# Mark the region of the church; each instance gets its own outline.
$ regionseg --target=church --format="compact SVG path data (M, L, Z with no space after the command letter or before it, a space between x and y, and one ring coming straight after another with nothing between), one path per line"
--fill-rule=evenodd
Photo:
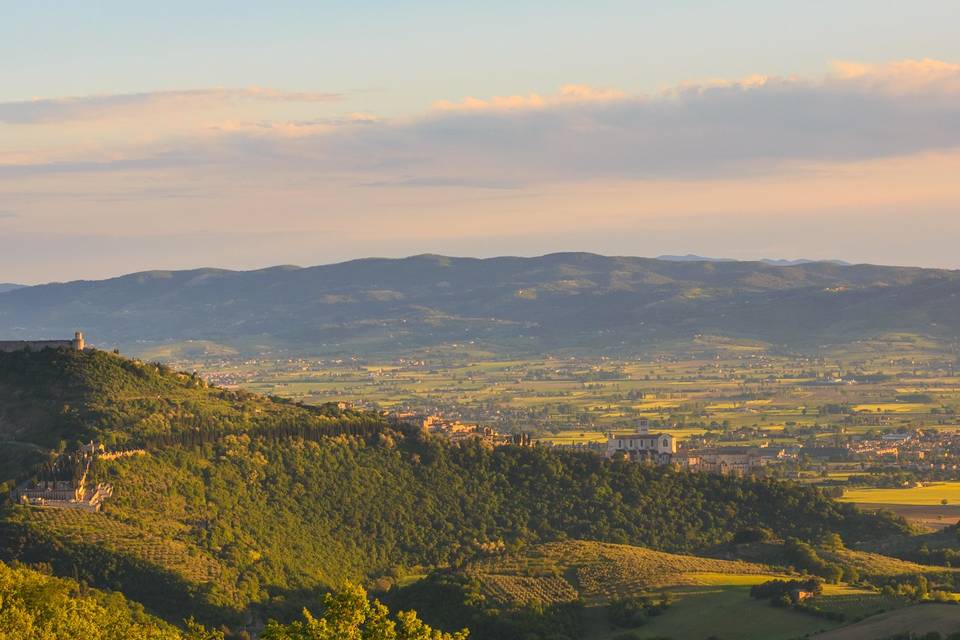
M671 434L651 434L643 427L639 432L628 434L614 434L608 439L606 455L610 457L625 455L628 459L641 461L645 460L659 464L669 464L678 450L678 440Z

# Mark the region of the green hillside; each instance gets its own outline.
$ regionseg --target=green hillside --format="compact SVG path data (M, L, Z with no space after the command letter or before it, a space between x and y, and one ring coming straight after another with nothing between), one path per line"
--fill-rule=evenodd
M113 484L114 496L95 515L7 505L0 520L0 552L9 559L50 563L58 573L121 591L174 621L190 613L205 621L248 626L273 615L294 616L323 590L351 580L386 588L426 569L463 566L499 549L509 551L570 538L642 546L668 552L702 552L729 542L736 531L763 526L779 536L814 540L835 531L852 543L905 532L903 521L862 513L809 487L769 480L736 479L612 461L590 454L515 447L451 446L407 428L391 426L377 416L325 407L311 409L248 394L210 388L191 376L99 352L46 352L1 354L4 430L19 441L38 444L98 438L124 446L143 445L146 455L96 461L93 480Z
M605 603L637 593L681 586L749 585L784 576L782 570L760 564L667 553L634 546L575 540L542 544L510 556L480 561L471 566L469 571L479 582L486 598L506 606L530 604L536 602L551 604L581 600L588 603Z
M818 263L785 266L756 262L674 261L563 252L534 258L499 257L484 260L427 255L396 260L368 259L308 268L280 267L247 272L207 269L137 273L101 281L82 281L31 287L0 293L0 332L11 338L69 335L77 328L85 329L92 344L118 346L132 352L231 353L256 354L284 352L303 354L408 352L411 348L471 340L506 353L578 348L622 353L624 344L638 347L709 334L803 347L865 339L890 332L930 335L947 340L960 336L960 274L945 270ZM165 344L190 342L166 349Z
M92 350L81 352L48 349L36 352L23 351L0 354L0 441L19 444L23 453L6 455L20 458L72 443L94 440L108 445L137 446L189 441L193 437L219 437L224 434L262 431L276 433L289 429L306 430L344 430L374 427L380 424L380 417L340 409L333 405L314 407L301 406L278 399L270 399L245 392L210 387L196 375L173 372L163 365L127 359L108 352Z
M128 600L118 593L108 593L83 587L75 581L53 577L25 567L12 567L0 562L0 640L181 640L185 637L178 629L146 613L142 606ZM198 634L194 640L202 640Z

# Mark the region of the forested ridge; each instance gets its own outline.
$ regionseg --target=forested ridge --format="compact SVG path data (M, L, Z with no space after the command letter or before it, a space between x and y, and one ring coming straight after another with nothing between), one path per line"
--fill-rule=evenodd
M731 478L607 460L592 454L517 447L490 449L477 443L453 446L360 412L302 407L244 393L209 388L196 378L108 354L42 352L5 357L0 390L16 402L7 406L3 422L22 438L40 442L51 432L34 431L38 416L65 416L57 435L105 436L120 444L149 442L147 456L96 462L93 480L112 483L115 495L100 514L66 513L7 506L0 524L0 550L7 559L49 562L58 573L122 592L172 620L194 613L201 621L242 625L274 615L291 618L326 589L350 580L386 588L403 576L437 567L456 567L482 556L545 541L573 538L630 544L670 551L701 552L730 541L737 531L765 527L778 537L812 540L834 531L851 543L903 531L902 521L862 513L809 487L769 480ZM12 361L25 367L19 376L8 368ZM298 419L317 428L303 430Z

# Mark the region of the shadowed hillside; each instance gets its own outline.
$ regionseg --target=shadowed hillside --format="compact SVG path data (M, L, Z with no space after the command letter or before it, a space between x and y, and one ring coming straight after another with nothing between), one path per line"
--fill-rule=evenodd
M452 341L475 340L494 347L531 350L572 347L611 349L709 333L801 346L866 338L895 330L954 338L960 333L960 274L952 271L828 263L808 263L784 266L758 262L689 262L570 253L531 258L472 259L425 255L398 260L368 259L311 268L281 267L245 272L209 269L139 273L103 281L42 285L0 294L0 331L9 338L68 334L82 326L93 344L118 344L131 351L165 341L201 340L248 353L285 347L303 353L399 350Z

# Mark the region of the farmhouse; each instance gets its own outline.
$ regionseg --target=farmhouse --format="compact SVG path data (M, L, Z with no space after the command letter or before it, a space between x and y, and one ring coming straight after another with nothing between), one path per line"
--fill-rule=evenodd
M0 341L0 352L13 352L25 350L61 349L79 351L84 350L86 346L82 332L76 331L73 340L50 340L28 341Z

